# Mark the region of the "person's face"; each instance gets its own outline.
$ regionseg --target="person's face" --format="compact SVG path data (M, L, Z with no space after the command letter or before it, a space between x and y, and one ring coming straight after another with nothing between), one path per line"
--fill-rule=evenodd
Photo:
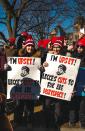
M58 71L60 74L63 74L63 70L61 66L60 68L59 66Z
M12 49L16 47L13 45L9 47Z
M31 45L27 46L26 49L27 53L33 53L34 51L34 47Z
M84 49L84 47L82 46L77 46L77 52L79 53L83 53Z
M60 46L56 45L54 45L53 48L53 54L57 55L60 54L61 48Z
M10 44L9 42L9 48L11 49L15 48L15 45L14 44Z
M21 74L22 78L23 77L29 74L28 73L25 69L22 69Z

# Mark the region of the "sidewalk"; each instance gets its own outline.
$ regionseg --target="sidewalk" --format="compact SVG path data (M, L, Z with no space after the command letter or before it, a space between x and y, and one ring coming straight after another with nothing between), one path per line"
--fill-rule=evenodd
M25 126L20 126L15 129L13 130L16 131L58 131L56 130L49 129L49 130L45 128L41 127L33 129L31 129ZM74 128L70 128L68 125L68 123L66 123L61 126L60 131L85 131L85 129L81 129L79 126L79 124L78 122Z
M85 131L85 129L75 128L71 128L61 127L61 130L59 131ZM19 127L17 128L13 131L33 131L29 129L25 127ZM46 129L44 128L37 128L33 130L34 131L46 131ZM51 131L51 130L50 129L50 131ZM56 129L56 131L57 131L57 130Z
M61 130L60 131L85 131L85 129L82 129L79 127L79 123L76 124L76 127L73 128L71 128L68 126L68 123L66 123L61 126ZM40 121L42 122L43 116L41 111L42 110L42 106L40 106L35 108L35 111L34 112L35 112L35 119L34 120L38 122L38 126ZM16 128L14 128L14 131L48 131L48 130L45 129L45 128L37 128L33 130L26 127L26 126L23 126L21 125ZM14 118L14 114L13 113L9 115L8 115L8 117L10 121L13 121ZM49 131L51 131L50 129ZM37 112L37 113L36 112ZM53 130L52 130L53 131ZM57 130L56 131L57 131Z

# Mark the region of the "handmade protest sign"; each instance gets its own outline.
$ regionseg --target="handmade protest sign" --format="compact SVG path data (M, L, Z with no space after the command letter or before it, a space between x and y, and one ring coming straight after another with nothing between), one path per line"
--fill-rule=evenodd
M74 87L78 71L80 63L80 59L78 59L70 57L59 55L47 54L47 57L46 62L48 63L48 67L45 67L45 71L42 75L41 87L41 91L40 94L43 95L56 98L70 101L71 99L72 94Z
M8 57L8 64L11 68L11 71L8 71L7 87L7 99L11 98L14 99L37 99L37 96L41 95L40 94L40 72L38 68L40 67L41 60L39 59L41 58L27 57Z

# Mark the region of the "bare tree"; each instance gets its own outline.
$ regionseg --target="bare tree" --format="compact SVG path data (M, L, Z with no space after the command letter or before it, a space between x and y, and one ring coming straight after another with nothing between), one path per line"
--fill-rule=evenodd
M4 18L0 18L1 21L0 22L1 23L5 24L6 26L10 37L14 37L17 33L16 31L18 24L19 18L24 7L25 8L26 8L28 0L23 0L25 1L21 0L20 3L18 0L14 0L10 2L8 1L10 0L0 0L0 4L1 4L3 8L5 13L5 17Z
M0 22L1 24L5 24L7 28L9 35L9 37L13 37L20 33L22 31L26 31L32 33L35 38L39 39L48 37L50 30L57 27L57 25L61 25L62 26L65 21L66 20L70 19L72 20L81 14L82 15L84 16L85 8L84 9L85 1L83 0L73 0L68 3L66 0L10 0L12 1L6 0L0 0L0 4L1 4L5 13L4 17L0 16ZM68 27L71 28L73 27L74 23L71 22L71 24L64 28L66 32L68 29Z

